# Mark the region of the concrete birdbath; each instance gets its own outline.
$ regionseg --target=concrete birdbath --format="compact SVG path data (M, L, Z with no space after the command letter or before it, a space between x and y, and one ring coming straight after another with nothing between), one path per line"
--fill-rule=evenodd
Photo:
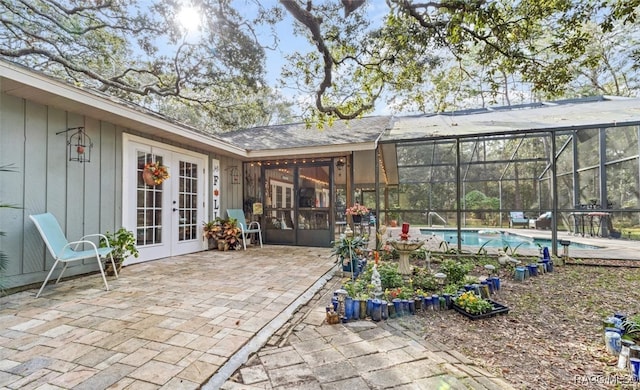
M411 270L410 266L409 261L410 254L424 245L424 241L409 241L397 240L395 241L389 241L389 244L398 252L399 256L399 263L398 272L402 275L407 277L411 275Z

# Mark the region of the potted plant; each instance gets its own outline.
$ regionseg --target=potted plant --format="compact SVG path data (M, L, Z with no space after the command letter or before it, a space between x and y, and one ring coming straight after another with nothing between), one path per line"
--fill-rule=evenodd
M346 215L350 215L351 216L354 223L361 223L362 219L363 216L368 215L370 211L367 207L356 202L354 205L346 209Z
M466 312L475 315L483 314L488 312L492 310L493 306L489 300L479 297L473 291L468 291L455 298L455 304Z
M345 236L333 242L332 255L336 256L336 263L341 263L343 271L348 272L353 272L357 267L357 262L358 258L369 243L362 236L348 237L350 236Z
M113 233L107 232L104 234L109 242L109 246L113 249L111 253L116 266L116 270L120 272L123 263L128 257L132 256L136 258L140 255L135 245L136 241L134 234L123 227ZM107 261L105 269L108 275L114 275L115 273L112 267L111 261ZM103 239L100 241L100 247L105 247L107 246Z
M399 206L397 205L393 205L389 211L387 217L388 222L390 227L397 227L398 225L399 211L398 213Z
M217 247L217 241L220 229L219 228L221 225L221 220L219 217L212 221L203 222L203 239L208 241L208 248L209 250L213 249Z
M219 219L218 223L214 223L212 226L212 231L214 236L217 240L218 248L220 250L236 250L240 242L241 229L239 228L235 219L229 218L231 219Z

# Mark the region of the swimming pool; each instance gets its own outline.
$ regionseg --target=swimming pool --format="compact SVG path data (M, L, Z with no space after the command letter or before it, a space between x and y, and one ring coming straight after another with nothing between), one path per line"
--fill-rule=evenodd
M470 246L500 248L506 247L524 249L539 249L539 247L551 247L552 242L550 239L532 238L526 237L497 230L463 230L461 233L462 245ZM435 229L420 229L421 234L435 236L451 244L457 245L457 230ZM590 245L577 243L572 241L569 247L577 249L602 249L601 247ZM558 249L562 248L558 243Z

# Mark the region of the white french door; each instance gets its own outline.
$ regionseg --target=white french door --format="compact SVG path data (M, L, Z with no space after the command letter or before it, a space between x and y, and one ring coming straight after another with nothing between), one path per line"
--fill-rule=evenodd
M125 264L129 264L161 258L195 252L203 249L202 230L202 222L206 216L205 182L207 175L207 156L136 137L127 134L125 141L123 188L123 224L128 229L134 231L136 238L136 245L141 255L137 258L129 258ZM157 162L168 167L170 177L160 184L153 186L146 185L141 175L145 165L150 162Z

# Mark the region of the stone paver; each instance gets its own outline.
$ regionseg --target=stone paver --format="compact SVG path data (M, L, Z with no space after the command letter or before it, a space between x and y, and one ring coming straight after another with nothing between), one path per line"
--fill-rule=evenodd
M334 266L326 248L267 246L263 248L252 247L245 251L208 251L133 265L123 269L119 279L109 278L110 291L105 291L100 278L93 274L48 285L40 298L35 298L36 289L19 292L0 298L0 388L85 388L142 389L177 388L194 389L200 387L256 335L262 329L284 312Z
M325 248L266 246L231 252L208 251L125 267L119 279L109 279L111 291L103 291L100 278L90 275L47 286L40 298L35 299L35 289L0 298L0 388L43 389L242 389L246 390L265 389L432 389L444 384L450 389L512 389L505 380L496 378L461 354L412 332L402 319L376 323L364 321L335 325L324 324L325 307L332 292L339 286L340 278L325 278L334 265Z
M317 384L324 390L392 389L396 390L433 389L474 389L478 390L495 389L509 390L514 388L502 379L494 377L462 354L411 331L410 319L406 318L381 322L359 321L335 325L328 325L318 321L317 316L319 309L323 310L333 291L339 287L340 278L334 277L298 315L294 318L256 355L260 359L252 359L221 386L224 390L247 389L315 388ZM314 317L313 321L304 320L306 315ZM404 322L410 325L405 328Z

